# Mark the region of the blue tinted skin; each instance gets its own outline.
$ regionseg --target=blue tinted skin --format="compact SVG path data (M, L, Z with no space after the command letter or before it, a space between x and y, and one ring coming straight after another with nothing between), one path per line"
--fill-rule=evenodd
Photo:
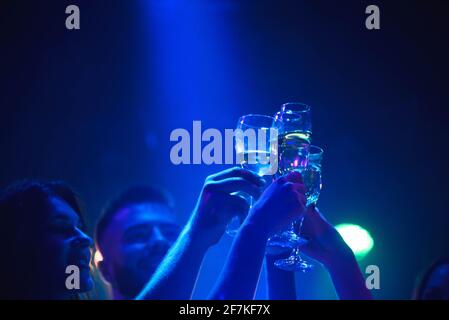
M267 254L265 257L265 262L267 272L267 276L268 300L296 300L297 298L296 294L295 273L293 272L285 271L280 269L275 266L275 261L279 259L286 259L290 254L292 250L287 250L284 254L270 255Z
M355 300L372 299L371 294L365 285L365 280L359 268L353 253L333 226L329 224L317 208L311 206L306 212L302 230L302 235L309 239L309 243L303 247L301 247L301 251L323 264L330 274L336 291L340 299L344 300L347 299ZM275 300L278 299L289 300L296 299L296 289L294 276L294 272L287 272L277 269L273 264L276 259L286 257L266 256L269 299Z
M435 269L429 277L425 286L423 290L421 300L449 300L449 264L444 264L446 265L441 265Z
M33 245L36 245L40 260L37 264L37 268L40 275L40 289L38 299L68 299L76 293L90 291L93 285L90 273L90 267L92 239L85 234L81 229L80 220L78 214L64 201L53 196L49 201L50 208L47 219L42 224L38 226L40 236L33 240ZM66 278L71 274L66 274L66 267L73 264L79 268L80 282L80 290L69 290L66 286Z
M350 249L333 226L327 222L318 209L314 207L310 207L306 212L302 230L302 234L309 239L309 243L305 246L301 247L301 251L323 264L330 274L336 291L340 299L350 299L354 300L369 299L373 299L365 285L365 281L354 256ZM267 271L268 294L270 300L292 300L296 299L296 289L294 273L280 270L273 265L276 260L286 258L290 252L277 256L266 255Z
M266 189L260 198L251 209L240 230L236 237L223 270L211 295L211 299L238 300L246 300L254 298L263 260L265 255L266 242L270 234L287 227L291 221L300 218L305 211L306 199L304 195L305 189L299 172L292 172L287 175L276 180Z
M236 192L241 191L257 198L261 194L261 189L265 183L260 177L246 170L239 168L232 168L210 176L206 180L196 206L187 224L152 278L138 297L138 299L190 299L193 291L204 256L208 249L219 241L225 231L227 224L234 214L247 212L248 206L245 200L237 195L230 195Z
M322 263L329 273L333 282L334 287L338 295L341 300L359 300L372 299L372 295L366 287L364 276L361 272L355 257L352 251L346 244L343 239L337 231L324 217L318 209L312 206L306 212L301 233L310 241L300 250L312 258Z
M103 276L111 286L114 299L134 299L152 276L169 249L178 237L180 229L171 210L166 205L155 203L146 203L133 205L120 209L106 228L100 244L103 260L98 264Z

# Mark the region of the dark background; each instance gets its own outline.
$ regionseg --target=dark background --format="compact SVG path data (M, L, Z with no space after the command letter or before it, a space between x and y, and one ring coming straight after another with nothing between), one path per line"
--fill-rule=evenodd
M249 113L274 114L285 101L301 101L310 104L313 110L314 142L325 149L324 186L319 206L332 223L350 222L360 224L370 231L375 241L374 249L360 264L363 270L369 264L379 265L381 273L381 287L374 296L385 299L409 299L418 274L434 259L449 251L448 186L448 46L448 1L348 1L315 0L289 1L262 0L256 1L142 1L29 1L5 0L1 2L0 97L0 187L20 178L62 179L69 182L83 197L91 232L104 202L129 185L149 183L167 187L175 197L181 223L186 220L195 203L205 177L223 168L217 165L174 166L169 160L170 133L175 127L191 130L192 120L201 120L204 128L234 128L238 116ZM194 297L205 298L220 269L231 240L225 236L222 242L208 253ZM299 296L308 299L335 298L329 278L321 267L313 272L297 276ZM381 30L371 32L365 28L365 8L372 3L378 5L381 13ZM77 3L81 12L81 30L66 30L65 7ZM264 298L265 288L262 280L258 298Z

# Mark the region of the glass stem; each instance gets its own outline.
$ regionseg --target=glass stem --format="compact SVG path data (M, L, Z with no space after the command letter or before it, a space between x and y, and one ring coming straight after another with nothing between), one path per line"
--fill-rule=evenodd
M304 218L305 217L301 217L300 219L296 221L291 224L291 231L300 237L301 235L302 226Z
M293 252L293 254L295 258L299 258L300 260L299 251L300 253L299 247L296 247Z

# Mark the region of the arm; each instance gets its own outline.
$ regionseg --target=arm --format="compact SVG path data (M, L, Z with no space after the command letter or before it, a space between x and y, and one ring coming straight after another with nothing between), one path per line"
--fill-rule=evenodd
M353 254L346 257L342 257L333 263L327 266L329 272L336 291L341 300L371 300L372 296L370 292L366 287L364 278L360 270L354 255Z
M169 251L166 256L149 282L137 298L139 300L143 299L147 300L156 299L190 299L192 293L196 283L203 259L209 246L206 242L196 236L189 224L182 232L173 246Z
M261 197L251 209L234 242L226 263L211 296L212 299L224 299L228 300L233 299L253 299L255 294L266 247L266 242L270 234L287 226L289 223L303 214L306 201L304 194L305 189L300 176L298 172L293 172L285 177L280 178L271 184L264 192Z
M137 299L190 299L200 270L203 259L208 249L219 241L225 230L227 224L232 216L236 214L242 214L248 210L248 205L244 199L234 193L238 191L242 191L256 198L261 194L260 188L266 183L259 177L248 171L238 168L232 168L210 176L206 180L196 207L191 217L175 243Z
M267 276L268 292L268 300L297 300L296 292L295 273L293 272L284 271L276 267L274 264L276 260L281 259L287 258L290 252L285 253L287 254L270 255L266 255L265 259L266 263Z
M237 235L228 258L221 274L214 292L211 296L211 299L215 299L226 300L230 299L237 300L247 300L254 299L254 297L260 274L266 246L267 234L261 231L257 226L249 224L244 224Z
M355 300L372 299L372 295L365 285L365 281L352 251L347 245L336 229L330 224L326 220L317 208L312 207L307 210L303 224L302 233L309 240L308 244L301 248L303 252L320 262L324 265L330 274L336 291L340 299L345 300Z

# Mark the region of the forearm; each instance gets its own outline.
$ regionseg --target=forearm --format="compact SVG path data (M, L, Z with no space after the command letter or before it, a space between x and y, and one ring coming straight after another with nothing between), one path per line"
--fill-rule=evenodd
M295 276L294 272L290 272L281 270L274 265L275 261L279 259L283 259L288 257L288 253L287 255L267 255L265 260L266 262L267 278L268 292L268 296L269 300L297 300L296 291Z
M265 252L267 234L259 228L254 225L248 224L244 224L236 237L225 265L218 281L211 295L211 299L230 300L247 300L254 299L255 294L263 261Z
M354 255L351 253L335 261L327 267L333 282L336 292L341 300L368 300L372 299L371 292L366 288L365 281Z
M155 300L173 300L190 299L200 270L203 259L208 248L207 242L197 237L189 225L183 230L177 241L169 251L164 259L149 282L136 299Z

